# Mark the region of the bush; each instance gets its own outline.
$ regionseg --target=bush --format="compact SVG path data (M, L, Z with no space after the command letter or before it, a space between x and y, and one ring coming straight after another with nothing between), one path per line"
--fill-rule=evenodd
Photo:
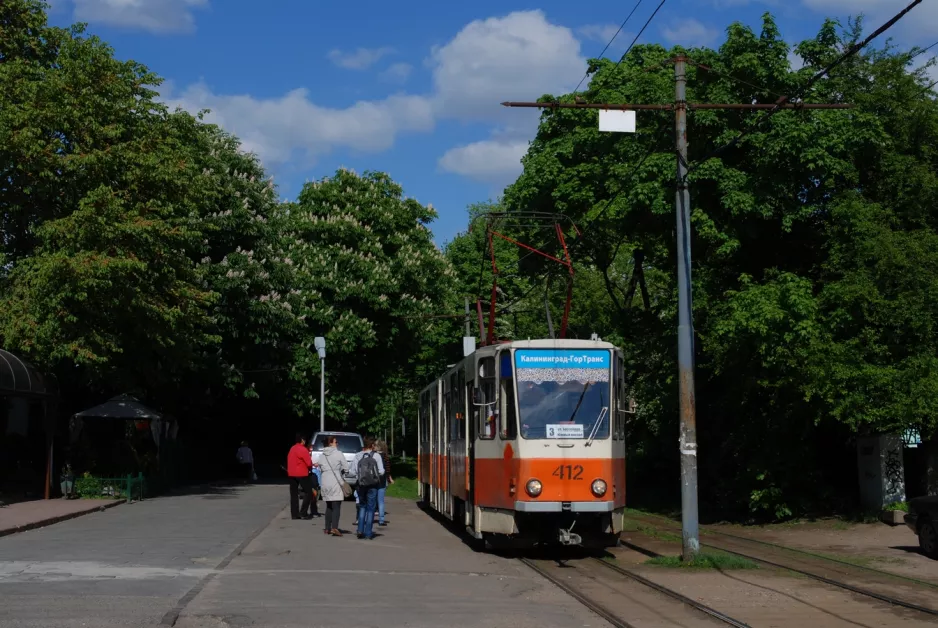
M74 490L81 498L99 498L102 493L102 484L100 479L93 477L89 472L85 472L81 477L75 480L74 486Z

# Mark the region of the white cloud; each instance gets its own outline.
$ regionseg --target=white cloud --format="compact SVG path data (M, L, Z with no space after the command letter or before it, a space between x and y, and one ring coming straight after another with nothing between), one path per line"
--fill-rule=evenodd
M331 50L328 54L328 59L338 66L346 69L361 70L369 68L385 56L393 53L395 49L388 47L382 47L373 49L363 48L359 48L352 52L343 52L337 49Z
M804 67L805 63L804 59L797 54L794 49L789 51L787 56L791 71L797 71Z
M583 39L591 41L604 46L609 45L607 53L614 50L620 52L625 50L634 38L635 34L627 31L619 31L620 26L615 24L594 24L580 27L576 29L577 34ZM598 50L594 56L598 56L599 52Z
M516 178L522 171L521 159L528 150L528 140L502 140L492 139L472 143L451 149L439 159L438 164L442 170L464 176L502 188Z
M691 18L685 18L674 22L669 26L662 28L661 32L663 37L671 43L686 47L701 46L712 44L716 39L719 33L716 29L707 26L695 19Z
M541 10L512 13L503 17L473 21L465 27L447 44L433 50L431 58L438 111L441 116L470 120L509 120L519 112L508 112L498 103L508 100L532 101L547 93L558 93L573 89L585 71L585 60L580 54L580 44L570 29L549 23Z
M191 10L208 6L208 0L72 0L74 4L74 16L75 20L120 27L145 30L156 33L192 32L195 27L195 19Z
M297 157L311 160L338 147L343 147L362 152L379 152L390 148L400 132L427 132L434 127L433 109L429 100L421 96L395 95L379 101L361 101L342 109L319 106L309 101L307 89L295 89L278 98L258 99L248 95L215 95L204 83L197 83L176 96L170 89L163 89L162 98L171 107L179 106L191 112L206 109L212 110L206 119L223 127L239 137L245 150L254 152L267 164L281 164Z
M466 26L446 45L433 51L432 60L437 110L441 117L499 122L505 125L488 139L452 148L437 161L442 170L462 175L501 188L512 181L522 170L520 161L536 131L540 111L532 109L509 109L499 106L502 101L533 101L546 93L560 94L571 90L583 76L586 59L580 55L580 44L570 29L549 23L541 10L512 13L503 17L475 21Z
M169 106L180 106L191 112L204 108L213 110L208 119L225 127L241 139L245 149L256 153L269 165L283 164L298 157L309 161L334 149L345 148L363 152L377 152L389 149L400 134L431 131L439 119L498 123L504 128L485 141L454 148L439 159L440 168L495 184L508 183L520 170L520 160L536 130L539 112L533 109L511 110L499 106L503 100L535 100L545 93L563 93L573 88L585 72L585 60L580 54L580 44L570 29L549 23L541 11L526 11L469 23L445 45L432 49L428 62L433 78L433 91L427 95L396 95L381 100L361 101L344 108L323 107L312 102L306 89L295 89L279 97L262 99L246 95L215 94L205 83L194 84L178 94L167 84L161 93ZM335 54L350 68L374 62L373 57L356 51L351 57ZM404 80L413 68L405 64L393 64L381 78Z
M413 70L413 66L407 63L395 63L387 68L380 76L385 80L397 83L404 83L409 77Z
M871 32L908 5L910 0L802 0L805 6L819 13L834 17L856 16L862 13L866 18L864 23L866 32ZM889 36L893 36L897 33L903 33L914 37L935 38L935 26L938 22L938 2L927 0L910 10L889 32L880 37L880 45Z

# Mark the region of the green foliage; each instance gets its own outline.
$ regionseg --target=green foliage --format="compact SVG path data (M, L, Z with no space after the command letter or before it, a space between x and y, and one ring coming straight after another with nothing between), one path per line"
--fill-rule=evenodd
M437 214L410 198L386 174L338 172L335 177L306 185L296 203L280 203L272 180L254 156L243 152L238 139L186 112L167 110L153 90L162 80L139 63L116 60L111 48L79 27L61 29L48 26L42 1L12 0L0 5L0 231L0 344L57 375L67 404L90 405L118 392L135 392L150 404L185 421L190 434L201 434L200 419L224 419L225 430L241 429L238 420L274 417L275 422L251 429L275 440L299 428L302 415L318 413L319 361L311 345L318 334L327 337L329 362L327 373L330 427L359 427L376 432L402 416L413 417L414 389L445 360L449 323L432 319L450 302L454 271L433 243L427 226Z
M81 498L101 498L103 486L100 479L93 476L87 472L75 480L74 490Z
M404 197L402 188L383 173L365 173L362 177L342 169L335 176L307 184L288 210L282 244L283 261L297 269L293 291L309 301L306 341L294 346L294 380L306 381L319 373L319 362L311 337L320 330L327 341L329 394L327 413L333 417L351 417L351 424L360 425L377 415L384 395L393 395L393 387L383 390L383 383L407 384L409 380L400 378L401 373L412 373L411 359L425 341L423 334L432 323L426 317L439 313L440 307L446 300L455 273L433 243L427 224L437 216L433 208ZM312 409L317 397L307 394L298 402Z
M931 435L938 429L938 377L935 282L938 253L934 208L938 197L938 107L922 70L908 70L909 54L887 48L865 49L802 95L807 102L849 102L853 110L783 110L756 127L762 114L729 110L692 110L689 116L694 307L701 504L705 513L775 519L817 510L847 507L855 486L853 436L859 431L894 431L913 426ZM596 331L622 343L632 365L632 389L640 411L630 426L630 502L649 504L668 495L677 499L677 417L673 122L669 113L639 112L638 134L599 133L594 109L544 109L538 133L523 161L524 172L504 193L506 211L560 211L579 223L584 236L569 234L584 286L573 311L605 312ZM836 22L826 22L816 37L795 46L807 67L791 72L787 59L789 48L768 14L759 33L739 23L728 26L723 46L686 51L697 64L687 65L689 102L774 102L780 94L796 94L817 68L839 56L862 32L859 20L841 32ZM674 71L664 62L680 50L638 45L622 63L592 59L590 85L580 96L591 102L672 103ZM643 253L650 307L625 299L634 252ZM748 131L738 144L713 156L713 149ZM572 103L574 94L543 98Z

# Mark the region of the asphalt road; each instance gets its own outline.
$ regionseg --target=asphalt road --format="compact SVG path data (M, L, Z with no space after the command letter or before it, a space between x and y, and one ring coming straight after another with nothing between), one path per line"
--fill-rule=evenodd
M40 529L0 538L0 627L123 627L175 625L181 628L224 628L230 626L506 626L546 628L607 625L572 599L517 562L472 550L443 526L408 502L389 502L389 525L375 541L358 540L352 534L338 539L322 534L322 520L292 521L286 508L286 486L251 486L161 498L123 506ZM344 504L343 527L351 530L354 504Z

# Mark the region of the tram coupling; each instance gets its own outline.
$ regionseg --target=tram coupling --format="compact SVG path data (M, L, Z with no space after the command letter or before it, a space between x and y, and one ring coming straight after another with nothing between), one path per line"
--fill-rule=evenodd
M559 528L558 541L563 545L574 546L582 545L582 539L580 535L572 532L573 525L568 529Z

